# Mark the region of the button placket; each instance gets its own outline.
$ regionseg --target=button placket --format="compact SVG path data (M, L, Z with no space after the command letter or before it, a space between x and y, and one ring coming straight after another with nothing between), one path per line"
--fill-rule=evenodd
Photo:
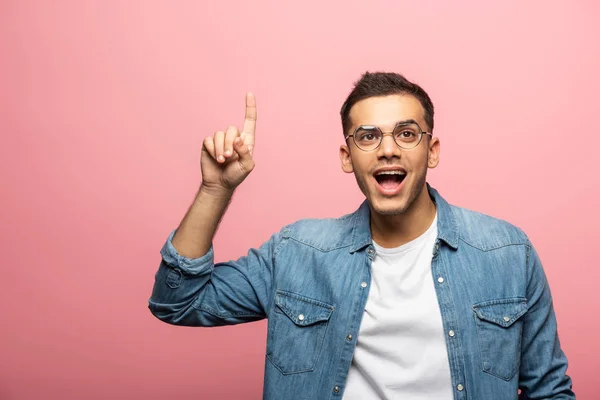
M447 341L447 347L450 364L456 364L456 377L453 377L454 385L454 389L459 392L455 395L463 399L467 394L464 384L458 382L464 381L464 363L460 353L460 340L457 332L450 328L458 325L454 314L455 308L451 300L450 293L450 287L447 281L447 274L450 273L444 269L446 264L445 259L438 257L442 246L438 239L433 250L432 265L433 282L440 306L442 317L443 325L449 338Z

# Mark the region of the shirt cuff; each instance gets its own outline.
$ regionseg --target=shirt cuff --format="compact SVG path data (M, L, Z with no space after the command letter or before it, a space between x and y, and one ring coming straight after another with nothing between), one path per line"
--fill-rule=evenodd
M168 237L160 252L163 260L166 264L174 268L180 269L184 273L188 275L196 275L213 269L214 264L214 253L212 243L207 253L199 258L188 258L179 254L172 244L172 240L176 231L175 229Z

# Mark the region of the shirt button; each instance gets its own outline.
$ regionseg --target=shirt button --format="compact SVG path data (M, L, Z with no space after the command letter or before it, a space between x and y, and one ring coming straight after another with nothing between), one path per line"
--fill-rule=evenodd
M362 288L366 288L367 287L367 283L366 282L362 282L361 285Z
M464 386L462 384L458 384L457 386L457 390L459 391L463 391L464 390Z
M439 276L437 280L439 283L443 283L444 282L444 278L440 276L440 278Z
M448 334L450 337L454 337L455 336L455 332L452 330L451 329L448 333Z
M299 313L298 318L299 321L303 321L305 318L306 317L302 314L300 314Z
M369 248L368 250L368 254L371 255L374 253L373 249Z
M346 336L346 340L349 342L352 341L353 337L351 334L349 334Z
M335 393L339 393L340 389L338 386L336 386L333 388L333 392Z
M507 316L506 315L503 319L505 320L503 321L509 322L510 320L511 319Z

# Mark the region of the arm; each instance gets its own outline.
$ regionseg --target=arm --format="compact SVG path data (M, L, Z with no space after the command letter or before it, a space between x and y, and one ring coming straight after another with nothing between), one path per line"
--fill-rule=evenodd
M256 101L250 92L246 98L246 116L242 133L231 125L225 132L219 131L204 140L201 154L202 184L196 198L177 229L169 238L161 252L162 260L156 279L149 307L153 314L165 322L188 325L212 325L241 322L264 317L264 308L267 301L268 285L270 277L272 247L276 240L272 240L259 249L251 251L248 256L228 264L214 265L211 243L235 189L248 175L254 167L252 156L254 145L256 118Z
M253 321L264 318L272 300L272 282L273 260L277 250L282 242L279 234L275 235L258 249L251 249L247 256L231 262L214 264L212 247L200 258L192 259L181 256L174 248L171 241L173 232L161 250L162 260L156 276L152 295L149 301L149 308L153 315L165 322L176 325L193 326L214 326L234 324Z
M529 277L527 292L529 311L524 315L520 375L520 386L523 392L523 399L575 399L571 379L566 373L568 364L567 359L560 346L557 330L557 322L553 307L550 289L540 261L534 247L530 245L529 249L528 266Z
M173 245L183 257L197 258L207 253L210 247L218 226L236 187L240 185L254 168L254 161L252 157L255 140L255 130L257 114L255 97L249 92L246 98L246 113L243 132L239 133L235 127L231 126L224 132L220 131L204 139L201 158L202 184L195 200L183 219L173 238Z

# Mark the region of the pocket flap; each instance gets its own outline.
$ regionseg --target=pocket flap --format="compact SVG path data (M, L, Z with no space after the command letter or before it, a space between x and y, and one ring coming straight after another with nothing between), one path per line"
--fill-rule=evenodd
M476 303L472 308L478 318L498 325L506 328L510 326L528 311L528 307L527 300L524 298L511 298L507 299L501 299Z
M305 326L313 324L317 322L330 320L329 319L334 309L332 305L313 299L292 293L279 290L276 292L275 303L278 308L298 326Z

